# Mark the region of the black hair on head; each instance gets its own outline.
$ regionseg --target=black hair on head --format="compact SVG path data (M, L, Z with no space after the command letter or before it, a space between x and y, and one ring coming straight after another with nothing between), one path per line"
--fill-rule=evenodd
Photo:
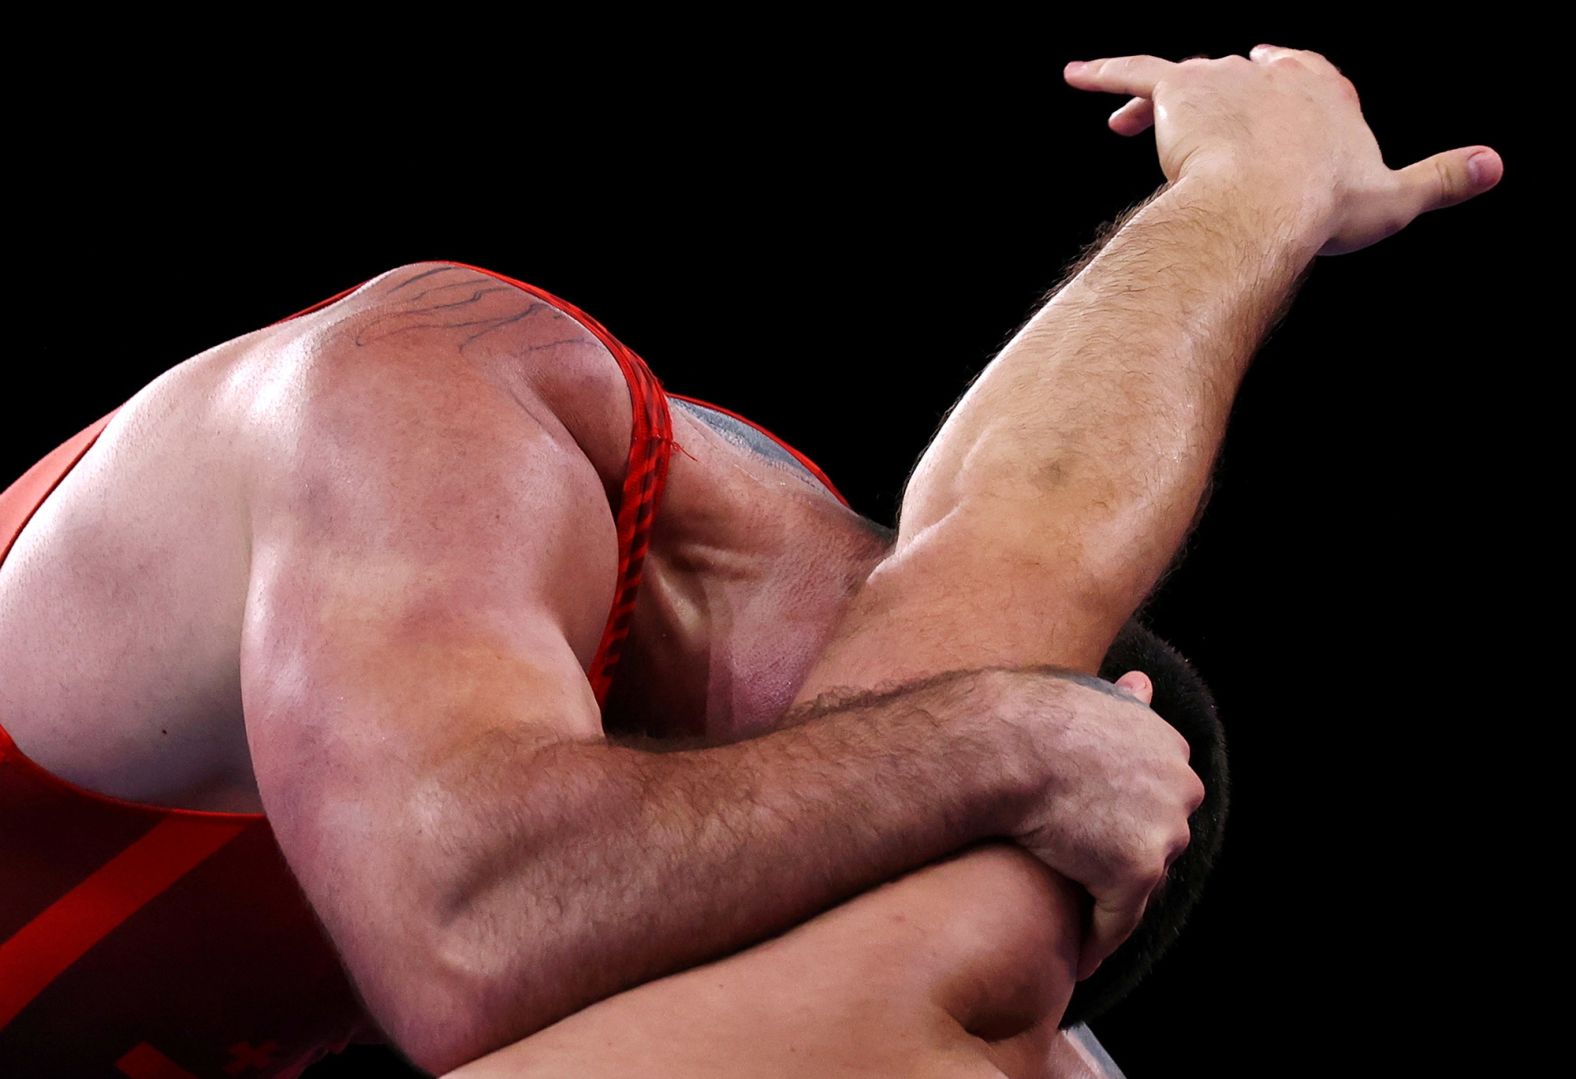
M1125 625L1102 661L1099 677L1113 683L1129 670L1143 671L1155 686L1151 708L1180 732L1190 745L1190 763L1206 790L1205 800L1189 819L1191 838L1186 850L1173 862L1161 884L1151 896L1142 921L1127 940L1090 977L1077 984L1059 1026L1064 1029L1102 1015L1137 986L1176 939L1198 901L1221 845L1229 798L1229 781L1225 740L1212 693L1200 675L1180 652L1134 618Z

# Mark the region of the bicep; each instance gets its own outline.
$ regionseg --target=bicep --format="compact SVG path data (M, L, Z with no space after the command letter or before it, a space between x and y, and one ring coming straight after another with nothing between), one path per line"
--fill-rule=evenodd
M601 737L599 713L584 671L602 630L616 574L616 533L596 471L574 445L508 395L456 363L436 385L444 361L434 356L416 375L402 359L358 357L304 376L255 471L252 489L253 550L241 650L242 705L263 806L288 861L351 967L417 926L441 901L441 842L429 812L437 792L463 784L491 746Z

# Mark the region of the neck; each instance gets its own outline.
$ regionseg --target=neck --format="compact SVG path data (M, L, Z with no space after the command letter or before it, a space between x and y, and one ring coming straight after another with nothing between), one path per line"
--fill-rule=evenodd
M885 540L859 515L845 507L819 485L785 473L675 410L675 436L686 452L674 454L645 564L629 642L609 696L604 718L608 733L737 740L770 730L791 701L855 590L887 550Z

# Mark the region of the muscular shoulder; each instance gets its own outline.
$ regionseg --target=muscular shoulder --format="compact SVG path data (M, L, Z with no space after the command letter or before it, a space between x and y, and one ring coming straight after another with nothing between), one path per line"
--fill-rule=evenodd
M554 303L479 270L447 262L417 262L389 269L334 305L278 326L256 344L238 401L251 428L277 429L275 435L292 439L291 423L309 399L321 418L325 408L337 408L338 429L350 436L380 422L365 388L408 395L456 423L467 422L467 406L482 385L580 449L596 469L611 497L621 485L633 421L627 384L616 360L596 334Z

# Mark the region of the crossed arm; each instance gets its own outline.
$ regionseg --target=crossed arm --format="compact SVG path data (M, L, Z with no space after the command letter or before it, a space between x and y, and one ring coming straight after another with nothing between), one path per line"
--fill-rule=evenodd
M1233 216L1227 206L1241 195L1205 183L1166 187L1113 225L955 406L906 486L896 548L858 593L796 697L795 711L852 686L899 682L947 669L1054 664L1093 673L1118 630L1155 584L1198 514L1235 389L1258 342L1289 301L1316 249L1300 236L1256 233L1268 217ZM1078 973L1081 918L1079 891L1017 847L992 843L917 870L752 949L609 999L465 1070L467 1076L523 1074L538 1063L573 1064L580 1075L616 1074L636 1051L647 1075L782 1074L795 1068L833 1074L834 1063L913 1074L1045 1076L1078 1074L1088 1063L1056 1029ZM1152 282L1136 299L1125 297L1137 279Z
M1077 710L1040 725L1041 698L1001 692L988 713L926 710L927 700L843 713L700 753L648 754L607 744L582 677L612 596L585 596L585 580L613 580L616 549L595 468L556 418L521 406L522 387L466 361L463 349L572 347L545 303L489 320L483 309L518 306L518 294L465 279L388 297L425 273L302 327L302 375L262 394L281 421L260 427L250 501L255 535L242 647L242 690L257 782L280 844L378 1021L415 1060L441 1071L644 982L724 956L897 874L988 836L1011 835L1097 898L1079 962L1087 968L1136 924L1183 818L1180 748L1153 717L1132 720L1127 741ZM1377 243L1417 215L1488 188L1467 180L1469 147L1389 171L1356 106L1355 89L1318 55L1259 47L1253 61L1130 57L1091 64L1082 86L1151 97L1167 188L1022 330L957 405L908 484L897 550L863 585L864 618L851 618L817 675L825 686L889 685L915 675L1043 664L1091 671L1118 627L1162 574L1197 509L1245 361L1313 256ZM442 470L472 479L458 493Z

